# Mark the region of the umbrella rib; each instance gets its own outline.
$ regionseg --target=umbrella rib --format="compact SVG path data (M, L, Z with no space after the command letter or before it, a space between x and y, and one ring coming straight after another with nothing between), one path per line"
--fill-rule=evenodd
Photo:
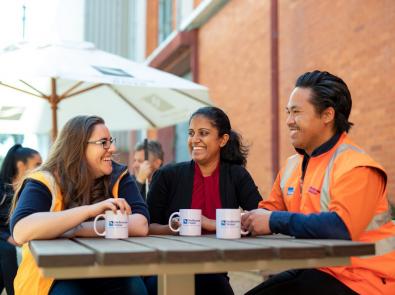
M59 101L67 97L67 95L69 95L73 90L77 88L82 84L85 82L82 81L80 81L78 82L63 93L63 94L59 96Z
M30 88L35 91L40 95L43 97L47 97L47 95L46 95L42 92L40 91L36 88L23 80L18 80Z
M158 126L151 120L145 115L132 103L121 93L111 85L109 85L107 86L115 92L121 99L133 109L149 123L152 127L157 128Z
M188 97L193 100L197 101L207 106L211 106L211 104L194 96L187 93L183 91L177 89L171 88L171 90L172 90Z
M99 83L81 90L78 91L67 95L62 95L62 99L68 98L74 96L91 90L104 85L107 85L103 83Z
M6 84L0 81L0 85L2 85L6 87L8 87L17 91L21 92L34 96L41 98L46 99L48 100L48 96L45 95L41 96L37 94L21 89L11 85Z

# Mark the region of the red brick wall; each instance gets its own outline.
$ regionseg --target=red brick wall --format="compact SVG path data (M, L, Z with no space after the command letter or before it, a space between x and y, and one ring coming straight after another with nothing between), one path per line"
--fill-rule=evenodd
M199 63L200 75L199 82L209 87L211 96L214 102L226 112L230 118L233 127L243 135L245 142L251 144L250 155L248 159L248 168L261 191L265 195L269 193L272 185L271 163L270 104L270 88L269 71L270 67L269 34L269 7L270 1L230 1L206 24L199 30Z
M389 175L389 192L391 197L395 197L395 154L393 150L395 143L395 107L394 103L395 91L395 1L389 0L379 0L352 1L332 0L320 1L308 0L302 1L282 0L279 5L280 25L280 84L281 110L284 108L297 76L303 72L315 69L327 70L342 77L350 88L353 100L353 106L350 120L356 124L351 130L350 136L374 158L385 167ZM284 111L282 112L281 123L281 159L285 159L292 151L287 136Z
M395 1L391 0L302 0L279 0L279 71L280 93L280 153L281 165L293 151L288 139L284 108L297 77L306 71L317 69L327 70L342 77L350 87L353 99L353 107L351 120L355 125L349 135L370 154L385 167L389 175L389 194L395 197L395 153L391 150L395 143L395 106L394 101L395 89ZM248 162L248 168L264 195L269 194L272 183L271 150L270 51L270 1L246 0L234 0L229 2L199 30L199 82L209 87L212 100L227 112L234 128L242 133L246 142L251 144L251 150ZM147 46L149 52L153 46Z
M293 151L288 139L284 108L297 77L304 72L316 69L327 70L342 77L350 87L353 99L353 109L350 120L356 124L349 135L388 170L389 177L389 194L395 197L395 157L391 147L395 145L395 106L394 102L395 89L395 1L389 0L352 0L348 1L338 0L308 1L280 0L279 5L280 112L280 153L281 165ZM233 126L243 134L245 139L252 144L248 167L260 189L265 194L269 193L272 182L271 164L270 109L270 53L269 49L270 25L270 1L247 1L235 0L230 2L199 30L199 52L200 82L210 88L211 96L216 104L224 109L230 116Z

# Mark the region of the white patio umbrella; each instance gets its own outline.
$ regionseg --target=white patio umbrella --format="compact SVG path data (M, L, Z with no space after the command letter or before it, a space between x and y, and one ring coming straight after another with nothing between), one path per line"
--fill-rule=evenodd
M21 43L6 47L0 55L0 133L17 133L29 131L37 133L46 133L52 129L52 139L56 137L58 128L64 125L66 121L77 115L95 114L103 117L111 130L127 130L153 127L154 128L163 127L187 120L190 114L201 106L211 105L207 88L178 77L97 49L90 42L36 45L38 44Z

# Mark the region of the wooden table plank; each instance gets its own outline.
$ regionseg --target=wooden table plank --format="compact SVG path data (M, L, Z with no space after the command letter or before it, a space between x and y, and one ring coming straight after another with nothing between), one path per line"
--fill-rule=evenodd
M67 240L67 246L62 240L36 241L30 243L35 250L34 254L44 275L58 279L89 278L158 274L163 279L168 278L172 280L161 280L168 283L180 275L188 275L184 278L191 277L196 273L204 273L225 272L231 270L241 270L260 269L267 272L280 271L292 268L314 268L318 267L347 265L351 262L348 256L335 256L341 254L339 249L351 247L350 254L352 256L366 246L359 243L339 241L301 240L290 237L274 235L274 236L249 237L236 240L218 240L213 236L190 237L156 236L136 238L132 237L126 240L84 239L78 239L79 243ZM87 265L83 265L81 258L81 248L88 252L94 260ZM271 250L274 254L267 256L259 256L257 249ZM144 259L153 259L143 265L132 261L137 259L145 255ZM62 258L59 264L53 257L56 253L61 253ZM157 257L153 256L147 253L156 253ZM129 254L133 259L124 257ZM53 249L44 246L49 244ZM142 255L130 254L136 252ZM70 249L71 244L75 249Z
M374 255L375 253L375 243L368 243L356 242L345 240L340 240L318 239L314 240L310 239L298 239L298 242L316 245L323 245L325 248L328 256L343 257L353 256Z
M89 266L95 264L95 253L91 250L71 240L67 239L57 239L53 240L41 240L31 241L29 244L30 249L39 267L45 267L49 266L54 267L83 266Z
M199 245L208 246L217 249L221 254L222 260L244 261L262 259L272 259L275 255L273 248L268 246L262 245L258 245L243 243L243 239L227 240L222 239L218 239L213 235L206 235L204 236L193 237L181 236L166 236L167 239L182 241L186 241L192 244Z
M160 252L162 262L180 263L184 263L202 261L215 261L221 259L221 254L216 249L211 247L193 244L187 241L181 240L179 241L166 238L166 236L148 236L150 237L132 238L127 239L128 241L139 244L143 246L150 247Z
M263 246L272 247L277 257L283 259L295 259L322 258L327 256L327 252L325 247L323 245L302 243L295 239L290 237L282 236L278 237L274 236L258 236L256 237L246 237L242 239L243 243L249 243L255 245L259 245Z
M153 263L158 262L160 257L159 252L149 247L144 246L132 242L133 240L139 238L134 238L130 240L116 240L100 238L79 238L75 240L88 247L94 251L97 257L96 260L100 265L115 265L136 264Z

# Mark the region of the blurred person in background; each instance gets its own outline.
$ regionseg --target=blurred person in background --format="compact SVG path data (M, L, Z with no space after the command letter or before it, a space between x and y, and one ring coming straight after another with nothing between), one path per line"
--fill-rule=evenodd
M63 128L52 147L47 161L37 170L26 176L21 187L15 194L10 224L11 231L16 242L23 245L22 258L14 283L15 294L75 294L146 294L146 290L143 282L140 277L129 277L89 279L55 280L43 277L36 264L28 246L28 241L40 239L54 239L60 237L96 237L91 219L107 210L126 212L129 216L129 236L144 236L148 234L148 223L149 217L147 207L140 195L134 180L130 176L126 167L111 160L116 149L114 145L115 141L112 137L102 118L95 116L78 116L69 120ZM104 230L104 221L99 221L99 232Z
M173 234L168 225L169 216L180 209L202 209L202 233L216 233L216 208L241 208L245 210L256 209L262 198L252 178L245 167L247 162L248 147L243 144L240 135L232 129L228 116L220 109L216 107L203 107L194 112L189 120L188 141L187 142L192 161L167 165L159 169L153 176L147 200L151 219L150 234ZM195 294L234 294L226 273L218 274L199 274L195 276Z
M148 140L147 143L148 160L145 159L145 151L144 142L138 143L135 148L132 161L131 168L131 172L136 181L136 183L140 191L142 197L146 200L147 189L151 180L153 174L157 170L163 165L164 157L164 153L161 145L158 141L152 140Z
M5 288L8 295L14 294L13 282L17 271L16 243L10 234L8 222L8 218L15 189L25 173L36 168L41 165L42 160L40 154L35 150L25 147L19 144L16 144L8 150L0 170L0 294L4 288Z

